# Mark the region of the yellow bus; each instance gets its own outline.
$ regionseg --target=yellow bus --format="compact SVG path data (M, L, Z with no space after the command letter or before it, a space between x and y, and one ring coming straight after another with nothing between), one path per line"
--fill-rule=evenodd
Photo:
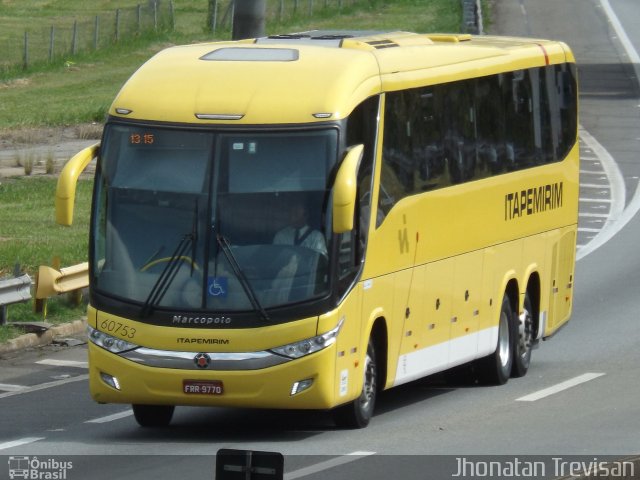
M407 33L316 31L249 40L172 47L155 55L127 81L110 108L101 143L77 154L61 174L57 194L57 222L68 225L72 221L75 181L88 162L97 157L90 237L90 305L88 310L90 390L97 403L130 403L141 426L168 425L177 405L333 410L337 424L355 429L369 424L379 391L468 363L483 381L501 384L528 371L533 346L556 332L569 318L572 307L579 182L576 66L571 50L561 42L485 36Z

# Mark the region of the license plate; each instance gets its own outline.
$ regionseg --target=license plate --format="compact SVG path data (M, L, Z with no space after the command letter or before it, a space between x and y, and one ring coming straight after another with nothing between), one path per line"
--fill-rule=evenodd
M224 391L222 381L214 380L210 381L194 380L183 380L183 393L187 394L204 395L222 395Z

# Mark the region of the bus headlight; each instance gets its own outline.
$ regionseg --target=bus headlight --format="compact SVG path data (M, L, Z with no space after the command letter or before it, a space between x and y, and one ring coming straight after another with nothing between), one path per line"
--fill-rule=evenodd
M88 326L87 330L89 340L96 345L108 350L109 352L118 354L138 348L139 346L131 343L119 338L114 337Z
M272 348L271 351L275 353L292 359L296 359L324 349L335 343L338 334L344 322L344 316L335 328L321 335L278 347Z

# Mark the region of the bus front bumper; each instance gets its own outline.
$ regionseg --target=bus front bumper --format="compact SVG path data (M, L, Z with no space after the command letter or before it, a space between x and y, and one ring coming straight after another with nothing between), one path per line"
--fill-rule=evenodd
M162 405L190 405L232 407L297 409L328 409L335 406L335 344L322 350L301 358L279 362L272 358L250 358L239 364L241 369L233 370L233 359L227 359L226 363L210 358L216 354L190 353L188 358L176 358L177 352L167 352L165 366L159 366L163 356L157 351L123 354L115 354L89 342L90 392L95 401L102 403L151 404ZM141 356L152 361L140 361ZM181 365L187 368L174 368ZM216 370L216 364L222 369Z

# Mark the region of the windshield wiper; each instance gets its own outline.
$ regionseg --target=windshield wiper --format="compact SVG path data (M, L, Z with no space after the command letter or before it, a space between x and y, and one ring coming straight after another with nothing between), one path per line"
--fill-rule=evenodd
M183 236L159 277L154 284L141 310L140 314L141 318L147 317L162 300L176 276L183 262L183 257L191 245L195 243L195 237L194 233L190 233ZM193 270L193 257L192 259L192 272Z
M197 224L198 220L198 202L196 198L194 206L194 216L191 233L183 235L183 236L159 277L154 284L140 312L141 318L147 317L162 300L176 276L183 262L183 256L191 246L191 276L193 276L195 265L195 259L198 234ZM153 255L155 256L163 247L162 247Z
M260 303L253 289L246 276L239 265L231 249L228 239L223 234L216 234L217 243L227 259L246 294L255 311L259 313L263 320L270 321L269 316Z

